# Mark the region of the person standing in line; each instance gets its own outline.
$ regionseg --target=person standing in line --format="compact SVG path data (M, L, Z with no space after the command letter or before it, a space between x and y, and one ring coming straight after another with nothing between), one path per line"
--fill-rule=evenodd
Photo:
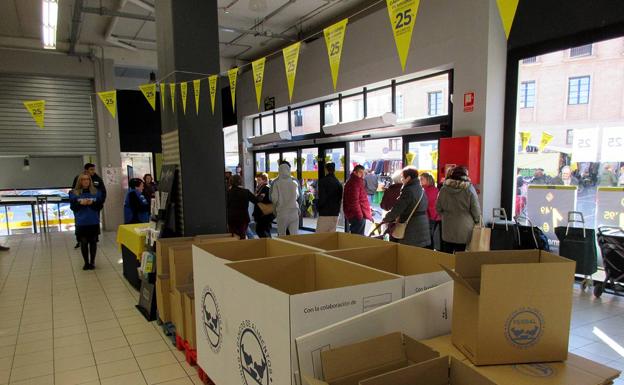
M599 186L604 186L613 187L617 186L618 180L618 179L613 169L613 165L608 164L604 166L604 170L600 177L599 182Z
M376 175L374 170L369 170L368 174L364 178L366 190L366 193L368 197L369 204L372 205L373 203L374 196L377 192L379 180L377 175Z
M325 165L326 175L321 178L318 182L318 209L319 215L316 230L317 233L330 232L335 232L336 229L342 201L343 187L339 180L335 177L335 163L330 162Z
M80 241L81 252L83 257L84 263L83 270L91 270L95 269L95 261L97 250L98 237L100 233L100 220L99 213L102 208L102 193L96 189L88 172L85 172L79 176L73 190L70 191L70 207L74 213L76 225L76 234Z
M579 182L577 178L573 176L570 166L565 166L561 168L560 175L552 180L550 184L557 185L574 186L578 186Z
M401 190L403 186L402 179L402 170L397 170L392 176L392 183L384 192L383 197L380 203L381 209L387 212L391 211L400 196ZM391 242L397 242L399 241L391 236L392 232L395 226L394 222L385 224L384 233L389 234Z
M620 171L618 179L618 186L624 186L624 166L621 166L620 169Z
M472 232L475 225L480 223L481 219L480 208L476 191L472 185L468 175L468 170L462 166L457 166L453 171L448 179L446 179L439 193L435 208L441 217L442 223L442 251L452 254L460 251L464 251L472 236Z
M402 188L399 197L391 210L383 217L383 222L388 223L394 223L397 219L402 223L406 223L405 233L403 239L399 239L399 243L419 247L428 247L431 243L431 239L427 215L428 205L427 197L421 185L416 167L409 166L402 169Z
M106 202L107 193L105 185L103 180L96 172L95 164L91 163L86 163L83 168L83 173L85 172L89 174L92 180L94 187L100 192L101 196L101 202L103 207L105 200ZM81 174L76 176L71 184L72 188L75 187L78 179ZM76 235L76 240L77 242L74 248L77 249L81 247L80 241Z
M255 204L260 200L250 191L242 186L242 179L240 175L236 174L230 178L231 186L227 194L227 220L229 232L236 235L241 239L246 239L248 226L250 222L249 211L249 204L251 203Z
M298 234L299 223L300 207L299 203L301 196L297 180L292 177L290 165L286 162L279 165L279 176L273 181L270 191L270 198L273 203L274 211L277 217L278 235L282 236L287 234L294 235Z
M420 175L420 181L428 200L427 216L429 221L429 225L431 237L431 247L436 250L440 250L441 246L440 244L439 233L440 217L436 209L436 204L438 197L439 191L436 186L435 181L432 175L428 173L424 173Z
M267 214L263 213L258 204L256 204L253 212L253 216L256 223L256 232L259 238L271 238L271 230L274 217L273 213ZM263 173L256 176L256 189L255 193L258 203L262 203L268 205L272 204L270 197L269 179L267 173Z
M144 181L138 178L130 179L129 185L129 189L126 195L124 205L124 223L128 224L145 223L149 222L150 210L150 204L143 194L144 186Z
M351 233L363 235L365 230L366 220L372 220L372 215L370 205L365 187L364 177L365 171L364 166L356 165L344 187L343 207L345 218L349 224Z
M157 184L153 179L153 178L151 174L145 174L143 178L144 183L144 187L143 194L147 200L148 202L155 197L155 192L159 189L157 188Z

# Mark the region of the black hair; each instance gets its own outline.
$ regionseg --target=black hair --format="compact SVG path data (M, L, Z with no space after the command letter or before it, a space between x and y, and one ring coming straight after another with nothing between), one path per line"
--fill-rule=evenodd
M91 163L86 163L84 166L84 170L87 170L91 168L95 168L95 164Z
M140 186L140 185L144 183L142 179L138 178L132 178L129 182L129 187L132 188L136 188Z
M402 174L404 178L411 177L412 180L418 178L418 170L413 166L407 166L402 170Z
M360 171L360 170L364 171L366 169L363 166L358 164L358 165L355 166L353 171L356 172Z
M326 163L325 167L328 172L333 173L335 172L335 163L331 162L327 163Z
M288 165L289 168L292 168L291 164L289 164L291 163L285 160L283 160L280 162L280 166L281 165L285 164Z

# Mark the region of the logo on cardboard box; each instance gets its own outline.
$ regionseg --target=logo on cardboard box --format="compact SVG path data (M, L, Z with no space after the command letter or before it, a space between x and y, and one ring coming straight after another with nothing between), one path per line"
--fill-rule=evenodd
M539 310L528 308L522 308L513 312L507 320L505 333L508 340L513 345L519 348L528 348L536 344L543 334L544 322L543 316Z
M237 347L239 370L244 384L249 385L268 385L272 383L272 375L271 360L265 343L261 335L254 324L250 320L245 320L240 324L237 341Z
M215 294L209 286L206 286L203 291L202 296L202 320L203 330L213 352L217 353L220 351L222 339L222 321L218 303Z
M538 364L524 364L514 365L514 369L520 373L531 377L544 378L553 376L555 374L555 370L547 364L536 363Z

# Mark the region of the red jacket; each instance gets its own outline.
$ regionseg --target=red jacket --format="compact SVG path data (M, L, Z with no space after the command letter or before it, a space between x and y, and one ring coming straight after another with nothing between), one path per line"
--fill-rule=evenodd
M343 208L345 217L347 221L355 219L365 219L372 220L371 210L365 187L364 179L357 176L353 172L344 187Z
M427 213L430 220L440 221L441 219L440 215L437 212L436 207L436 203L439 191L435 186L431 186L427 185L429 186L423 187L428 200L428 208Z

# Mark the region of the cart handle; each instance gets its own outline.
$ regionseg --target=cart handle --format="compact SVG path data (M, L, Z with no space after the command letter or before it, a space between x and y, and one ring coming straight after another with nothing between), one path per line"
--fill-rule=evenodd
M533 238L535 245L536 249L539 249L539 244L535 235L534 226L531 220L525 215L521 214L515 217L514 216L515 223L519 225L519 219L524 219L529 225L531 229L531 234ZM518 234L518 239L520 242L520 231L519 226L516 226L516 227Z
M494 227L494 219L504 220L505 222L506 227L506 231L508 231L508 219L505 208L493 208L493 213L492 230Z
M569 211L568 214L568 222L566 227L566 231L565 235L567 236L569 231L570 225L572 223L580 223L582 224L583 232L583 237L586 238L586 233L584 217L582 212L576 211ZM580 216L580 220L575 219L578 216Z

